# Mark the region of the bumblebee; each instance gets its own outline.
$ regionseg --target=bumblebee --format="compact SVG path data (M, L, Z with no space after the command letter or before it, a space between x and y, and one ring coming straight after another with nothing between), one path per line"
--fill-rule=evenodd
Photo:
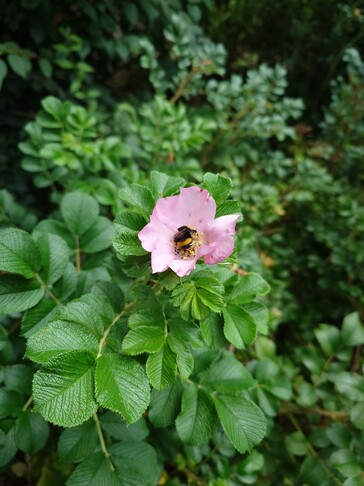
M186 226L182 226L177 229L177 232L174 236L174 242L176 254L177 254L184 259L187 259L195 255L200 245L199 236L198 232L194 229L190 228Z

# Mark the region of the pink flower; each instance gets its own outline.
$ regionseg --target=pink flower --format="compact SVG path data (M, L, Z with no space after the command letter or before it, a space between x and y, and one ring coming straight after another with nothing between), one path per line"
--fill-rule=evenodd
M213 265L229 257L234 248L234 239L236 220L240 218L238 214L224 216L214 219L216 211L216 203L207 191L194 186L187 188L181 188L179 195L159 199L154 208L148 224L139 232L138 236L144 249L151 252L151 261L153 273L166 271L169 266L179 277L187 275L196 267L197 260L203 256L206 264Z

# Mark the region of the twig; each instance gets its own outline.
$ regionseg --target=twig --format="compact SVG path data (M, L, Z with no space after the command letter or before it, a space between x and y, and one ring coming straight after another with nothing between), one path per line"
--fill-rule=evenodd
M109 464L109 466L112 472L116 471L115 470L110 457L111 455L106 446L101 427L97 414L96 413L93 415L94 421L95 421L98 434L101 447L102 450Z
M62 303L58 297L52 292L46 284L41 278L37 272L35 275L35 278L48 295L59 305L62 305Z

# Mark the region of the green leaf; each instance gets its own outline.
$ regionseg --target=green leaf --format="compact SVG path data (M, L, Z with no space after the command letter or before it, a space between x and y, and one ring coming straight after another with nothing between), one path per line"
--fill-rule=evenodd
M22 396L19 392L10 390L6 388L2 387L0 390L0 419L4 419L2 418L17 416L21 409L23 402Z
M36 242L40 251L42 268L40 275L42 279L47 285L51 285L61 278L69 262L70 252L66 243L62 238L54 234L38 233L35 237Z
M125 304L125 300L124 295L120 288L116 283L107 281L100 281L95 284L91 289L92 293L102 296L109 301L112 306L115 312L119 312L123 309Z
M77 286L78 275L75 267L70 261L67 265L65 270L61 278L57 281L53 287L55 293L62 301L66 301L75 291Z
M345 396L349 399L353 401L364 402L364 377L356 373L346 372L342 372L333 374L335 373L329 375L329 379L334 383L336 389Z
M106 249L110 247L112 243L112 240L115 236L115 231L112 224L109 219L99 216L94 223L92 227L83 234L80 239L80 249L85 253L93 253L101 251Z
M308 442L305 436L302 432L297 431L290 434L286 435L284 442L286 448L290 454L298 456L303 456L307 454L308 450Z
M360 345L364 343L364 327L361 322L358 312L353 312L345 317L344 320L342 329L341 334L341 339L343 344L347 346L355 346Z
M4 369L4 382L6 386L7 390L13 390L17 391L22 394L27 394L31 395L33 371L30 367L20 363L9 366Z
M250 345L254 340L256 336L256 324L254 320L246 310L242 307L230 305L223 309L224 323L224 333L226 338L235 346L239 349L244 349Z
M48 324L35 334L29 337L27 344L26 357L38 363L45 363L55 357L70 351L89 351L96 357L98 351L99 343L94 334L90 333L88 329L77 323L57 320Z
M153 196L157 199L170 196L176 193L178 189L185 186L186 182L183 178L179 177L172 177L160 172L152 171L151 174L151 178L152 190Z
M63 431L60 436L58 442L58 454L61 461L72 463L78 463L90 456L94 451L98 442L98 435L96 426L94 420L91 419L86 422L78 426L69 428Z
M100 405L113 411L121 414L128 423L136 422L144 412L149 404L150 398L150 390L148 381L143 368L138 362L132 359L112 353L108 353L103 355L98 359L95 378L96 396Z
M200 375L200 382L214 390L225 393L233 393L242 391L250 388L254 386L256 382L255 381L243 365L234 357L232 356L221 359L223 360L213 362L208 370L204 372Z
M252 302L243 306L243 307L254 320L257 328L257 332L264 334L268 334L268 327L269 315L267 307L264 304L256 302Z
M351 451L347 449L339 449L331 454L330 461L334 468L338 470L344 477L349 477L358 475L362 473L362 469L358 462L355 454Z
M239 202L239 201L232 200L228 200L223 202L217 206L216 214L216 218L227 215L234 214L241 214L241 206Z
M9 463L13 458L17 452L17 448L15 440L15 427L13 427L6 433L0 429L0 467L2 467Z
M153 387L160 391L171 384L175 381L176 363L176 359L175 355L172 351L167 342L161 349L154 354L150 355L147 360L146 369L149 380Z
M41 300L44 295L44 289L39 287L39 285L35 282L26 280L21 277L13 275L2 275L0 278L0 315L9 314L26 310L36 305Z
M123 421L122 417L118 414L109 411L100 416L100 422L103 429L113 438L117 440L125 441L130 442L139 442L145 439L149 434L149 429L146 423L144 418L142 418L136 422L132 424L127 424Z
M119 215L118 215L114 222L115 229L118 234L123 233L132 233L134 234L139 232L146 224L146 220L143 216L138 213L134 211L129 210L125 210Z
M227 395L221 395L214 398L218 415L224 430L229 439L234 447L241 453L249 451L258 444L259 444L264 437L266 432L266 423L264 415L258 406L251 401L242 397Z
M197 445L202 445L208 441L212 434L216 417L214 405L209 395L205 390L197 388L195 385L190 385L184 389L182 396L182 409L176 420L176 429L182 441L188 444Z
M21 77L25 79L26 79L28 75L31 70L32 65L28 57L22 56L15 54L9 54L7 57L8 62L13 71Z
M176 361L180 376L182 380L186 380L192 374L194 366L194 358L191 352L189 347L184 340L179 339L172 331L168 337L168 342L172 350L176 356Z
M65 195L62 199L60 208L61 210L62 216L68 229L76 236L80 236L87 232L95 223L98 217L99 211L99 206L96 200L91 196L87 194L79 192L72 192Z
M313 331L322 349L327 356L331 356L336 352L340 345L340 335L339 331L336 327L329 325L325 324L321 324L318 328Z
M222 316L216 313L211 313L210 316L205 319L201 322L201 333L204 340L208 346L212 349L218 350L225 346L227 342L223 330L223 320Z
M93 382L94 366L95 360L93 355L87 352L73 351L55 358L50 361L35 374L33 382L34 410L39 413L47 420L52 423L66 427L72 427L78 425L87 420L97 411L97 405L94 398Z
M209 173L209 172L204 175L203 182L203 187L208 190L210 194L214 199L217 205L225 200L229 195L231 191L232 187L232 183L231 179L217 174Z
M38 331L46 325L54 316L57 311L58 307L54 300L49 300L43 299L35 306L26 312L23 318L21 326L21 333L24 337L29 338L33 334Z
M49 426L42 416L33 412L27 411L26 412L22 411L16 420L15 435L16 444L19 449L29 454L34 454L44 447L49 437Z
M40 254L34 242L29 234L22 230L13 228L9 228L0 230L0 270L21 275L27 278L33 277L40 268Z
M132 184L125 188L124 188L119 191L119 197L130 205L135 207L138 211L148 219L155 205L155 201L150 190L145 186L137 184Z
M3 82L7 75L8 71L8 69L6 64L1 58L0 60L0 90L1 90L3 83Z
M364 430L364 409L363 404L359 402L350 408L350 419L354 426L360 430Z
M234 304L245 304L250 302L256 298L257 296L261 296L265 295L269 292L270 288L266 281L258 274L254 273L249 273L248 275L241 277L240 281L235 285L230 295L230 302Z
M163 328L155 326L139 326L129 332L124 338L122 348L125 353L131 355L137 355L145 352L152 353L156 352L164 345L165 341L165 333Z
M48 60L44 58L40 58L38 62L39 66L40 69L42 73L47 79L51 79L53 69L51 64Z
M96 452L85 459L72 473L67 482L67 486L125 486L125 484L119 480L115 472L111 470L109 462L103 452Z
M120 233L113 241L113 245L116 252L117 253L123 256L137 256L146 255L147 253L143 248L139 239L138 238L137 234L127 233Z
M150 406L148 414L150 420L155 427L167 427L173 423L180 410L182 393L183 389L180 381L176 380L172 385L159 392L154 389L152 393Z
M162 469L157 460L157 453L151 445L141 442L130 443L124 442L120 442L110 447L112 461L115 466L118 477L123 485L132 486L153 486L157 484L162 473Z

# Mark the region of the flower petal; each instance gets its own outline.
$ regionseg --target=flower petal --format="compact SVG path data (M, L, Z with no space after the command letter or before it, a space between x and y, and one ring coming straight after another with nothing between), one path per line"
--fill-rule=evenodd
M205 237L211 249L210 253L204 256L204 260L206 264L215 264L225 259L230 256L234 249L234 238L236 222L240 215L234 214L236 215L229 215L220 217L214 220L205 234Z
M176 258L171 262L170 262L169 266L178 276L182 277L188 275L194 268L195 270L197 258L195 256L195 258L187 260Z
M153 251L160 241L166 241L171 242L173 237L173 231L165 225L161 223L158 219L156 215L153 210L149 223L145 226L142 229L138 234L138 237L142 244L142 247L147 251Z
M204 231L207 225L212 223L216 212L216 204L214 200L207 191L194 186L187 188L181 188L179 195L165 198L158 200L155 209L158 219L166 225L175 231L182 226L187 226L196 229L200 232Z

